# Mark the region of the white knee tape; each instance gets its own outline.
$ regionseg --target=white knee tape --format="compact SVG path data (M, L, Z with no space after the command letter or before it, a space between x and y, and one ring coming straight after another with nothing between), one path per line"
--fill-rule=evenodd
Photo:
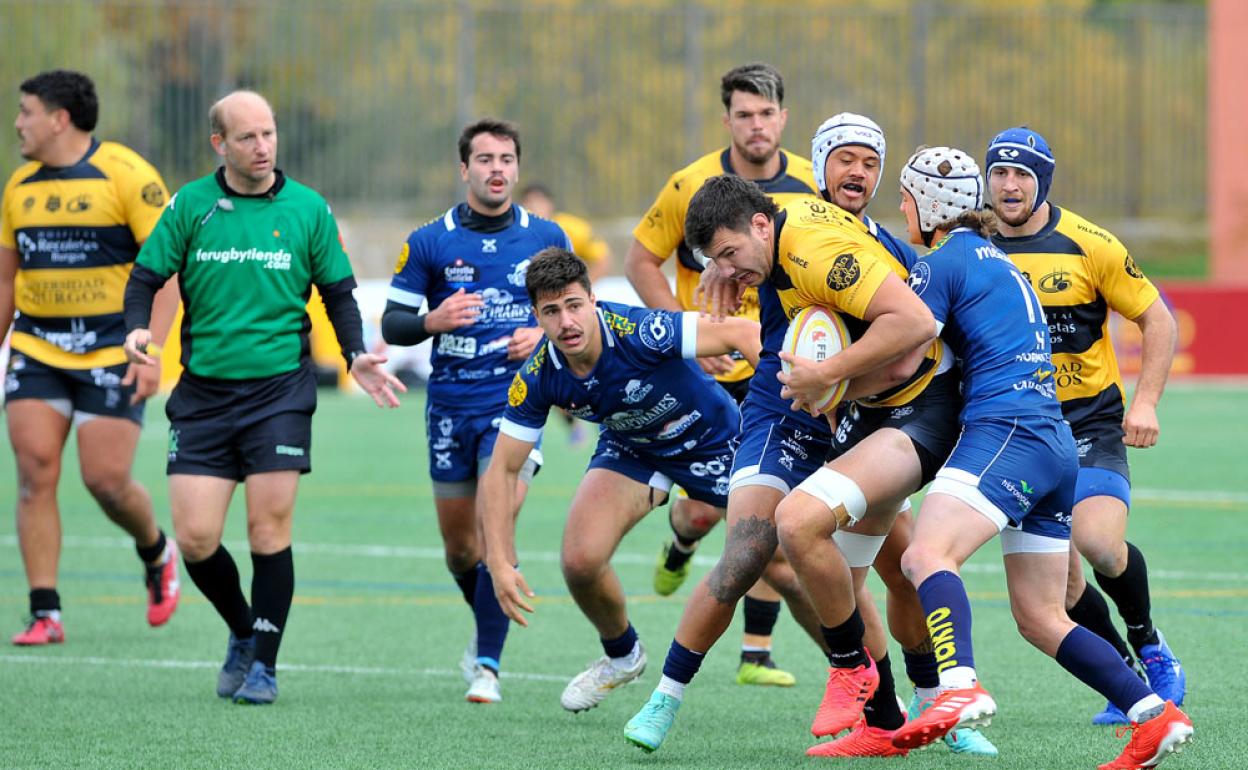
M853 523L859 521L867 510L867 503L864 495L856 483L847 476L824 466L818 470L798 485L797 489L818 499L834 511L843 505Z
M833 533L833 540L840 550L851 568L863 568L871 566L882 547L887 536L875 536L858 534L839 529Z

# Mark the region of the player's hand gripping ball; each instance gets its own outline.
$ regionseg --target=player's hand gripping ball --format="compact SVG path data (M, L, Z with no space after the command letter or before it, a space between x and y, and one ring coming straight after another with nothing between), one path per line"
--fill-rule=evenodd
M851 342L848 329L840 315L821 306L811 306L802 309L790 322L784 341L782 350L795 356L818 362L828 359L848 346ZM826 414L834 410L843 398L850 381L844 380L828 388L812 405L819 413ZM788 374L792 367L786 362L782 362L782 370Z

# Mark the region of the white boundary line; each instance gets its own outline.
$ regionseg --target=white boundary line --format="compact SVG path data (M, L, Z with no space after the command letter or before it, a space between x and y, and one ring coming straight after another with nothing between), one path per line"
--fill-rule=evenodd
M156 659L114 658L93 656L25 655L1 654L0 663L107 666L126 668L187 669L219 669L221 664L209 661ZM280 672L324 673L353 675L458 678L462 676L461 671L428 668L422 669L401 669L378 667L345 666L322 664L303 664L281 663L278 667ZM569 680L567 676L505 671L500 675L503 679L551 682L565 682Z

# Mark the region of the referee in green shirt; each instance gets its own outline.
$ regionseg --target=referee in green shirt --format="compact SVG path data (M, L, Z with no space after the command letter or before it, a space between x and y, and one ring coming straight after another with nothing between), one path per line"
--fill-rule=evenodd
M125 290L126 353L131 363L156 365L146 352L151 336L148 326L154 293L177 273L183 298L182 357L183 373L166 406L170 429L167 469L174 529L190 577L231 628L226 660L218 678L217 695L242 703L271 703L277 696L275 660L293 597L294 573L291 546L291 524L299 475L310 471L311 419L317 402L308 344L309 321L305 308L313 284L318 288L353 377L380 407L395 407L403 384L380 368L386 358L364 352L361 319L352 291L356 284L329 206L317 192L287 177L276 167L277 131L272 108L255 92L237 90L213 105L209 113L212 146L225 163L215 173L189 183L174 196L139 254ZM253 575L250 607L243 594L235 561L220 542L228 506L238 481L245 481Z

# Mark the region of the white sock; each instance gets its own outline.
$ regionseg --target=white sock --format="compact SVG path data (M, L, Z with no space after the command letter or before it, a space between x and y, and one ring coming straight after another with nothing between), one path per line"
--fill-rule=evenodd
M609 658L612 665L617 671L624 671L635 667L640 657L641 651L639 642L635 642L635 644L627 655L619 658Z
M667 695L679 701L683 701L683 695L686 684L681 683L663 674L656 688L656 691Z
M742 644L742 652L747 653L770 653L771 649L770 647L763 647L745 644Z
M672 548L683 554L692 554L696 549L699 541L695 541L691 546L687 547L683 546L677 538L673 537L672 542Z
M1143 715L1151 710L1164 708L1164 703L1158 695L1154 694L1150 694L1133 705L1127 712L1127 716L1130 721L1134 723L1140 723Z
M930 688L919 687L915 686L915 693L921 702L928 700L934 700L939 695L940 687Z
M968 689L974 687L977 681L975 669L965 666L955 666L939 673L941 692L956 689Z

